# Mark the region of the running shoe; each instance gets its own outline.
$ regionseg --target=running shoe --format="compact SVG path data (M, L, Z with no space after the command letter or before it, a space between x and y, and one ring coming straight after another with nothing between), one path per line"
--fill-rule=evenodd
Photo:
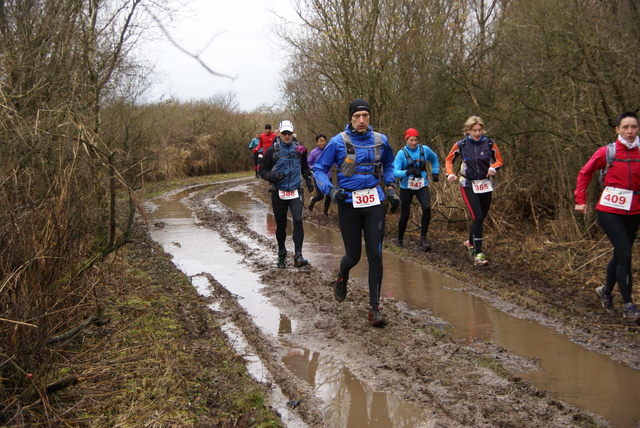
M632 303L628 303L624 305L623 310L623 317L631 321L636 322L640 320L640 311L638 311L637 306Z
M463 245L469 252L472 257L475 257L474 247L473 246L468 239L463 243Z
M379 306L375 308L370 308L369 314L368 315L368 319L371 326L376 327L380 327L384 325L385 321L381 313Z
M314 207L314 203L315 204L312 200L308 206L309 211L313 211Z
M286 259L287 253L286 249L280 249L278 254L278 258L277 267L281 269L284 269L286 266Z
M489 264L489 263L486 259L483 253L479 253L475 256L474 263L477 266L484 266Z
M309 264L307 260L303 258L302 254L300 253L296 253L294 256L294 266L297 267L301 267L305 266Z
M611 294L607 295L605 292L605 285L595 288L596 295L597 294L601 301L602 307L609 313L614 313L615 309L613 303L613 298Z
M347 295L347 289L348 275L343 276L341 272L339 272L338 277L334 286L334 295L337 301L341 302L345 300Z
M420 240L419 242L424 251L428 251L431 249L430 244L429 242L425 236L421 236Z

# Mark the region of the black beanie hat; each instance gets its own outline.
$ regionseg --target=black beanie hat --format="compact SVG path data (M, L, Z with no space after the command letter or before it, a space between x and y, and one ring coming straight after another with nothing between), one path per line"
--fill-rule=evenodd
M269 124L265 124L265 129L272 129L272 126Z
M355 99L350 103L349 108L349 119L350 121L353 115L353 114L359 111L366 111L370 114L370 107L368 102L362 99Z

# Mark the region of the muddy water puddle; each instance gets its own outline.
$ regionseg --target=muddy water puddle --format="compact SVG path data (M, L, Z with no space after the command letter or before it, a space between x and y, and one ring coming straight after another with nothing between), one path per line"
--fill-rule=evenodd
M212 276L233 295L261 329L272 336L280 338L296 330L296 322L283 314L261 292L263 286L258 275L246 267L242 256L234 252L217 232L198 226L192 212L186 205L186 197L201 188L195 187L182 192L156 199L149 207L148 219L151 225L150 232L153 239L161 245L165 251L172 255L174 264L191 279L193 285L203 296L211 296L211 286L206 274ZM281 361L298 377L309 385L313 392L325 405L323 411L330 426L362 428L367 427L425 427L433 425L424 411L392 394L375 392L365 383L359 380L346 368L329 357L315 352L308 358L309 350L284 343L284 347L290 347L290 351ZM247 362L247 370L258 381L274 384L273 379L238 329L232 323L228 313L228 320L222 327L235 349ZM270 404L280 412L286 425L291 428L307 426L287 408L294 402L296 397L285 397L275 385ZM221 305L214 304L211 309L221 312Z
M602 415L616 426L625 427L636 426L640 420L640 372L600 354L588 351L570 341L566 336L536 322L511 316L467 291L464 286L450 278L389 253L384 254L383 295L404 302L413 308L426 309L447 323L446 330L457 338L478 339L496 344L519 356L539 361L539 370L521 374L523 378L530 380L557 398ZM303 253L310 263L321 269L335 270L343 253L342 241L339 233L320 226L305 223L305 238ZM219 201L248 219L251 229L275 240L275 223L270 207L250 196L246 186L240 186L218 196ZM352 277L366 278L366 259L351 272ZM303 372L308 374L312 358L304 357L293 362L307 367ZM340 390L349 391L345 384L334 387ZM345 374L341 379L348 379L350 374Z

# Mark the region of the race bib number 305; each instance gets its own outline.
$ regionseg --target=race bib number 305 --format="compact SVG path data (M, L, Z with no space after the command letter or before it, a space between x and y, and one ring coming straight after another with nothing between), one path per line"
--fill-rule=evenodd
M297 189L293 189L295 190L279 190L279 198L282 200L289 200L298 198L299 194Z
M633 196L633 191L631 190L614 188L615 187L605 187L602 193L599 203L604 206L625 210L630 210Z
M483 193L492 192L493 190L493 184L491 180L489 179L485 179L483 180L473 180L472 182L472 186L474 193Z
M352 192L352 200L354 208L362 208L381 204L378 193L376 188L372 189L367 189L359 190Z

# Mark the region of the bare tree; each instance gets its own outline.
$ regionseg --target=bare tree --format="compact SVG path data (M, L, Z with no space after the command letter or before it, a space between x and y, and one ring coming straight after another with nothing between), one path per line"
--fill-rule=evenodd
M20 407L29 404L37 396L22 375L23 368L43 375L47 369L46 359L51 357L44 344L52 336L82 324L80 320L102 318L102 303L96 287L100 280L90 268L127 240L135 206L135 196L131 190L135 176L126 176L125 171L132 166L116 163L117 148L101 134L101 109L119 75L133 73L133 65L128 59L129 51L147 24L139 9L144 0L15 0L0 2L0 96L2 120L0 154L2 158L0 186L0 289L0 357L13 363L0 365L4 388L0 393L0 414L16 416L5 421L11 425L20 423ZM116 209L115 191L117 187L129 189L130 199L121 217Z

